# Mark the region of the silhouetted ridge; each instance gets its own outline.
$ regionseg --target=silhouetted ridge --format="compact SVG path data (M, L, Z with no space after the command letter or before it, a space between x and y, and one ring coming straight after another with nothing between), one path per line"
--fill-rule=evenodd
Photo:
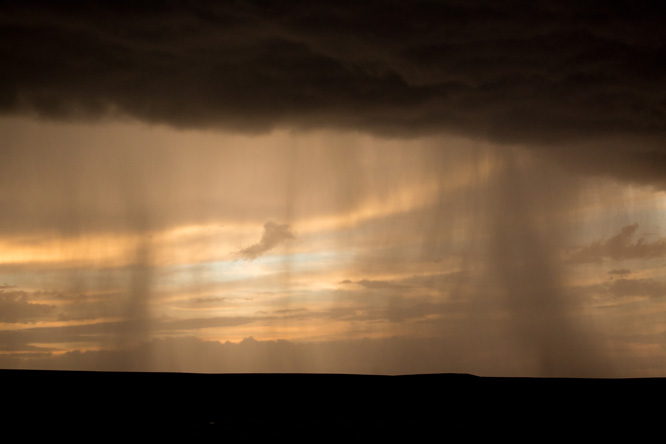
M6 387L11 388L5 399L6 406L16 406L9 412L8 425L53 425L67 423L94 424L102 426L133 426L170 427L178 425L223 425L227 428L247 428L286 434L290 426L299 432L328 429L332 434L378 429L379 434L421 432L443 428L450 431L477 426L502 428L519 423L548 428L592 427L591 417L597 417L626 426L634 421L655 421L659 410L645 399L659 397L664 393L665 379L584 379L483 377L466 374L440 374L383 376L338 374L209 374L2 370L0 374Z

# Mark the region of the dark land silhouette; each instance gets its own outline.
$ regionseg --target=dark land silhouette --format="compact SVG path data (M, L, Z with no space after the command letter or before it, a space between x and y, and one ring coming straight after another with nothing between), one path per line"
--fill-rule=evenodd
M163 431L184 426L203 426L216 433L239 432L246 436L309 436L316 441L359 437L433 437L480 437L541 434L533 437L571 437L582 433L611 436L621 432L638 434L658 429L661 419L659 403L666 391L665 379L584 379L479 377L465 374L440 374L389 376L319 374L203 374L2 370L6 426L30 430L43 427L56 427L60 430L78 430L78 426L93 426L101 430L121 430L138 426Z

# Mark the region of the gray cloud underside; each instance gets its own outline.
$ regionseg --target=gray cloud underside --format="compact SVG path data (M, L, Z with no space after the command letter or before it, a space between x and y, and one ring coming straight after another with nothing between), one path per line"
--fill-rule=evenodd
M97 118L111 114L129 115L147 121L182 127L213 127L262 132L277 126L354 128L382 135L408 135L447 131L502 142L548 145L605 137L610 145L589 147L582 153L559 149L550 151L587 168L636 180L656 180L666 169L665 137L666 133L666 7L656 1L551 3L547 2L351 2L329 1L273 3L246 1L233 3L197 2L161 4L114 2L68 7L50 2L11 3L0 6L0 57L0 109L5 113L33 113L50 118Z

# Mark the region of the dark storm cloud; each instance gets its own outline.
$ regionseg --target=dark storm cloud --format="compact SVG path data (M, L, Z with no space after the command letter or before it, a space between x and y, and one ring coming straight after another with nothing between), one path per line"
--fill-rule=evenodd
M636 236L639 225L635 222L634 224L625 226L615 235L607 239L597 241L589 245L583 247L574 252L570 259L576 262L597 262L607 259L615 260L628 259L647 259L666 256L666 239L662 238L651 241L646 240L645 238Z
M255 259L284 241L294 237L288 224L279 224L269 220L264 226L264 231L261 240L257 243L242 249L235 254L241 259L251 260Z
M113 112L179 127L221 127L251 131L267 130L276 126L306 127L321 126L361 129L382 135L448 131L503 142L548 145L604 136L611 140L626 136L618 146L588 148L584 154L556 151L604 172L634 171L628 177L640 181L644 168L652 169L651 179L664 171L666 122L666 5L651 1L583 2L333 1L295 2L101 2L72 6L49 2L5 2L1 7L0 108L6 113L28 112L51 118L97 118ZM631 136L645 145L638 149L628 145Z

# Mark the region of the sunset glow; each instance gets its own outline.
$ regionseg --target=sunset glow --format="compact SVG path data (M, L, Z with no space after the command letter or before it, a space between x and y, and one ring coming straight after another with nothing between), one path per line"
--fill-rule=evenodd
M580 19L580 29L570 30L569 16L579 9L539 10L540 23L501 13L476 16L463 5L451 6L455 17L468 16L468 28L430 17L429 3L390 17L393 28L403 22L406 32L394 34L357 14L343 33L339 19L312 6L299 12L284 6L269 14L255 8L216 6L199 5L230 28L214 25L186 7L183 12L62 11L43 5L40 16L18 6L3 13L0 27L18 49L4 48L0 161L0 362L2 368L224 372L470 373L509 376L663 376L666 371L666 190L663 65L650 61L663 56L664 32L645 16L641 25L628 21L626 33L617 32L620 21ZM125 27L109 28L101 18L108 13ZM310 16L322 29L305 24Z

